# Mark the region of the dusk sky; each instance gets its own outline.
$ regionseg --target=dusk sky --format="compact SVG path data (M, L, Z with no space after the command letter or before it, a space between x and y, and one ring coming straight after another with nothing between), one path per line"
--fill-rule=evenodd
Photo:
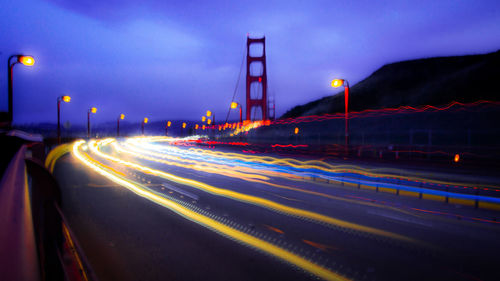
M96 122L114 121L120 113L124 113L128 121L139 122L143 116L151 120L198 119L209 109L215 111L217 121L224 119L234 91L246 45L246 35L266 35L266 42L269 94L275 96L277 117L292 107L336 92L329 86L333 77L345 77L353 85L366 77L384 64L404 60L428 57L485 53L500 50L500 1L461 0L377 1L234 1L96 0L77 1L71 0L2 0L0 23L0 87L3 93L0 100L0 110L7 111L7 83L6 62L9 55L21 53L35 56L35 67L16 65L14 71L14 122L18 124L36 122L56 122L56 97L69 94L73 99L62 107L62 120L82 124L86 121L87 108L94 106L99 110L93 118ZM245 102L245 68L242 73L236 100Z

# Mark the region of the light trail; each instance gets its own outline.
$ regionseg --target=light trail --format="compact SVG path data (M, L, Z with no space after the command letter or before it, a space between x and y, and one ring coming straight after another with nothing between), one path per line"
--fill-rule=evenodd
M136 169L142 172L163 178L180 184L187 185L212 194L259 206L285 214L300 218L310 219L310 220L332 226L344 228L375 235L412 243L418 243L417 241L408 237L394 233L345 221L317 213L284 205L270 200L255 196L240 193L230 190L219 188L197 181L180 177L144 166L117 158L101 152L98 148L99 143L95 141L90 141L88 145L91 151L97 155L103 158L130 168ZM104 143L111 143L107 139ZM115 140L111 139L111 142Z
M170 156L164 153L156 153L132 146L128 146L132 151L124 149L114 141L112 144L117 151L133 155L133 156L151 161L190 169L194 169L209 173L213 172L222 175L225 175L233 177L233 175L221 171L214 172L216 169L210 168L211 163L203 163L198 161L186 159L176 156ZM393 206L386 206L378 204L345 198L324 193L280 184L273 183L257 179L245 177L245 180L271 186L277 188L295 191L307 194L360 205L389 209L409 215L416 216L412 213ZM223 165L215 165L219 168L224 169L245 171L255 173L261 173L270 176L279 177L288 179L304 181L302 177L282 172L278 172L269 170L257 169L236 166L232 167ZM181 165L174 162L164 161L157 158L172 158L189 163L194 163L197 165ZM143 154L155 155L155 157L148 157ZM198 169L199 166L204 168ZM235 176L238 178L243 179L243 178ZM204 158L200 158L201 161ZM285 198L289 200L293 199ZM277 196L283 198L285 197Z
M473 185L462 182L454 182L434 179L427 177L423 177L423 174L410 172L405 170L388 168L380 168L368 169L353 165L335 165L317 160L302 161L290 158L278 158L267 156L251 156L243 154L233 153L228 153L217 151L211 151L195 148L188 149L199 154L209 155L221 158L239 160L248 163L260 163L280 169L286 169L291 172L295 172L287 167L297 168L297 170L308 171L314 176L319 177L338 174L345 175L360 175L370 179L374 179L378 181L378 179L397 180L402 181L402 186L404 182L413 183L419 183L435 185L440 185L457 188L472 189L481 188L487 190L498 190L500 193L500 187L495 185L482 184L478 185ZM338 179L338 176L331 179ZM326 173L317 173L319 171ZM405 173L405 176L400 175Z
M197 170L199 171L218 174L230 177L238 178L246 180L258 179L261 180L269 180L268 177L255 174L257 170L246 168L234 168L227 165L217 165L213 164L209 165L203 162L183 158L175 156L170 156L167 154L162 154L149 151L130 146L125 146L130 149L126 149L114 142L112 145L117 151L130 154L136 157L156 162L168 165L173 166ZM170 159L189 164L178 163L174 161L167 161L162 159ZM239 171L243 171L247 173L237 172ZM147 156L149 155L154 156L154 157Z
M479 202L500 204L500 198L474 194L473 190L480 189L499 192L499 187L490 185L466 185L466 183L429 179L420 174L397 169L366 169L350 165L334 165L317 160L307 161L300 161L295 159L277 158L266 156L252 156L235 153L227 153L201 149L190 148L189 150L154 144L160 139L150 140L146 138L128 140L124 145L142 154L148 154L158 158L167 157L175 157L181 161L190 161L202 166L209 166L215 163L221 163L231 167L231 169L274 177L297 180L301 181L308 180L307 177L328 179L334 182L362 186L368 186L402 192L406 191L417 195L422 194L433 196L440 196L444 202L445 198L455 199L475 200ZM314 191L277 184L267 181L249 180L278 188L286 189L346 202L350 202L363 205L368 204L374 207L391 209L409 215L416 216L416 210L402 206L395 206L359 200L336 196ZM297 167L288 168L286 164ZM472 191L463 193L468 189ZM310 169L301 169L305 167Z
M353 184L366 185L399 190L403 190L441 196L472 200L478 200L495 203L500 203L500 198L470 194L461 193L462 190L472 190L479 189L487 191L500 192L500 187L495 185L481 184L472 184L461 182L453 182L429 178L420 173L415 173L400 169L382 168L369 169L351 165L335 165L317 160L302 161L289 158L276 158L268 156L253 156L235 153L229 153L193 148L188 150L151 144L148 139L143 138L130 141L133 145L143 147L148 150L158 151L164 154L173 154L183 158L188 158L200 161L222 163L229 165L243 166L264 171L269 170L281 173L277 175L269 174L267 175L283 177L296 176L303 178L321 178L338 182L345 182ZM440 190L444 188L448 190Z
M85 141L76 141L73 147L73 155L85 165L101 175L142 197L171 210L185 218L244 244L254 247L264 252L286 261L306 271L326 280L350 280L344 277L284 249L275 245L230 227L215 220L202 215L160 195L137 183L133 182L102 167L97 163L79 152L79 148Z

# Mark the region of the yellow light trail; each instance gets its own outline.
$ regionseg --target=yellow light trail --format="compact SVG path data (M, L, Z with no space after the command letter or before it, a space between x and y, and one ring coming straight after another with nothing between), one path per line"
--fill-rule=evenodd
M425 177L420 173L405 170L390 168L376 168L370 169L352 165L333 165L323 161L315 160L302 161L290 158L276 158L268 156L250 156L245 154L229 153L218 151L212 151L196 148L189 148L189 150L202 155L204 154L227 159L232 159L241 160L247 162L252 162L277 165L285 166L289 166L300 169L315 169L327 172L336 173L348 172L377 178L388 178L406 180L417 182L423 182L455 186L481 187L499 189L500 186L487 184L473 184L465 182L437 180L429 177Z
M180 177L141 165L123 160L103 153L96 148L100 144L92 140L88 145L92 152L101 157L127 167L139 170L145 173L150 174L181 184L190 186L212 194L229 198L267 208L268 209L300 218L309 219L313 221L337 227L340 227L394 239L409 242L416 243L417 241L408 237L394 233L345 221L317 213L284 205L267 199L250 195L240 193L230 190L219 188L197 181Z
M257 174L263 174L267 176L279 177L291 180L305 181L303 177L292 174L264 169L255 169L247 167L243 167L223 165L216 165L209 162L202 162L195 160L185 159L178 156L173 156L166 153L161 153L139 148L140 142L134 141L126 141L125 146L131 150L123 149L117 142L113 142L112 145L117 151L130 154L136 157L164 164L177 166L189 169L195 169L210 173L215 173L214 166L218 169L228 170L232 170ZM251 182L259 183L277 188L285 189L313 195L336 200L361 205L387 209L413 216L418 216L412 212L399 208L375 203L362 201L340 197L320 192L274 183L252 178L245 176L244 179ZM190 163L195 165L179 165L174 162L163 161L160 159L169 159L181 162ZM171 149L177 153L183 152L183 150L173 147ZM216 173L223 175L232 176L226 172L220 172L220 170ZM143 154L153 155L153 157L148 157ZM243 179L243 177L234 176L237 178ZM155 142L159 140L157 136ZM144 141L144 137L140 140Z
M173 156L166 153L162 153L156 152L138 147L141 144L136 142L129 143L125 143L124 146L131 150L136 152L139 154L134 154L138 157L143 157L144 154L148 154L157 158L168 159L177 161L182 162L194 164L198 166L208 167L214 167L225 170L229 169L234 171L238 171L253 174L260 174L269 176L285 178L290 179L303 179L303 177L288 173L275 171L264 169L257 169L246 167L236 166L222 165L218 165L208 162L204 162L195 160L185 159L177 156ZM112 144L117 147L114 147L122 152L129 153L130 151L126 150L116 143ZM178 153L186 152L183 150L175 148L171 148ZM147 159L153 161L157 160Z
M200 155L210 155L216 157L227 159L241 160L247 162L252 162L285 166L289 166L300 169L315 169L327 172L337 173L346 171L372 177L384 177L406 179L436 183L440 184L457 185L467 185L463 183L450 182L435 180L428 178L421 177L419 173L414 173L404 170L389 168L380 168L368 169L353 165L335 165L327 163L323 161L315 160L302 161L290 158L277 158L269 156L252 156L244 154L234 153L229 153L217 151L212 151L196 148L189 148L188 150ZM154 139L150 139L144 138L135 140L141 142L162 142L164 137L157 137ZM399 176L402 174L405 174L409 176ZM495 187L493 186L483 185L486 187ZM176 149L176 151L183 151L180 149Z
M270 243L230 227L217 221L197 213L177 203L150 191L146 188L137 183L128 180L110 172L102 168L90 161L78 151L79 147L86 141L76 141L73 147L73 155L88 167L101 175L118 184L119 184L138 195L155 203L165 207L190 220L245 244L249 245L269 254L286 261L303 269L317 276L326 280L350 280L342 276L305 259L302 257Z
M207 165L201 162L193 160L183 159L179 157L175 156L170 156L163 154L156 153L140 149L133 147L129 147L129 150L122 147L115 142L112 145L117 151L129 154L144 159L168 165L197 170L204 172L213 173L245 180L256 179L265 180L269 180L268 177L255 174L238 172L238 169L234 169L233 167L225 165ZM170 159L174 159L180 162L191 163L189 164L183 164L171 161L167 161L159 158ZM245 171L250 172L257 172L253 169L245 169ZM155 156L156 157L151 157L144 154Z
M134 146L129 146L133 151L127 150L121 147L117 142L113 142L112 145L117 151L130 154L136 157L156 162L190 169L194 169L210 173L215 173L247 180L247 181L259 183L277 188L290 190L331 199L361 205L381 208L393 210L413 216L417 216L413 213L399 208L368 202L344 198L320 192L274 183L248 177L247 176L243 177L233 175L226 172L221 172L214 168L210 168L211 164L207 162L203 164L198 161L183 159L177 156L173 156L163 153L157 153L138 148ZM220 169L224 169L245 171L249 171L253 173L262 173L271 176L279 177L289 179L300 180L303 178L295 175L266 170L261 170L242 167L233 167L225 165L213 165ZM148 157L143 154L149 154L161 158L173 159L190 163L196 163L196 165L183 165L173 162L165 161L152 157ZM293 199L285 198L289 200Z
M54 167L58 159L67 153L71 153L71 144L62 144L51 150L47 156L45 162L45 167L51 172L53 172Z

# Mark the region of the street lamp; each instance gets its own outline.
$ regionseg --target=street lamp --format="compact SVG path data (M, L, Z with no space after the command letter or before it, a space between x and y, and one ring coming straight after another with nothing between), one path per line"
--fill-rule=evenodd
M212 115L212 118L211 118L214 125L215 125L215 114L213 113L211 112L213 111L207 110L206 115L207 117L211 117Z
M240 121L240 125L242 122L242 109L241 104L240 104L236 102L232 102L231 105L231 109L234 109L239 108L239 113Z
M94 114L97 112L97 108L93 107L89 109L88 110L88 115L87 113L88 121L87 125L88 129L88 133L87 137L90 138L90 115L91 113Z
M148 119L149 118L145 117L142 122L141 124L142 134L143 136L144 134L144 126L147 122L148 124Z
M337 88L343 86L344 86L345 107L345 147L346 153L348 150L348 140L349 136L348 123L348 108L349 88L349 84L347 80L343 79L336 79L332 80L331 85L332 87Z
M126 117L125 116L124 114L120 114L117 119L117 137L121 136L120 135L120 120L122 120Z
M61 96L57 98L57 140L59 145L61 142L61 134L60 117L60 105L61 101L68 102L70 102L71 98L70 96Z
M168 129L171 125L171 121L167 121L167 123L165 128L166 132L165 130L166 133L166 136L168 136Z
M184 121L182 124L181 133L181 137L184 135L183 132L186 127L186 123Z
M204 116L202 116L201 121L204 122L206 121L206 117Z
M8 98L8 116L9 120L8 121L10 127L13 121L13 68L15 64L20 63L27 66L33 66L35 62L34 58L31 56L26 56L22 55L18 54L20 55L11 55L8 59ZM15 62L11 63L11 60L14 58L18 59Z

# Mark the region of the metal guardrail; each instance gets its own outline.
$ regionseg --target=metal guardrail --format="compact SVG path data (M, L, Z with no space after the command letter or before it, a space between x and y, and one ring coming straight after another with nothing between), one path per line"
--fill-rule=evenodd
M31 214L31 208L29 191L24 160L26 149L24 144L14 157L7 168L0 184L0 275L3 280L29 280L31 281L40 280L38 259L33 221Z
M5 171L0 184L0 280L42 280L76 280L90 281L97 279L84 255L83 251L71 230L60 207L60 190L56 181L48 170L44 166L41 161L30 157L33 153L30 149L41 143L29 143L21 145Z

